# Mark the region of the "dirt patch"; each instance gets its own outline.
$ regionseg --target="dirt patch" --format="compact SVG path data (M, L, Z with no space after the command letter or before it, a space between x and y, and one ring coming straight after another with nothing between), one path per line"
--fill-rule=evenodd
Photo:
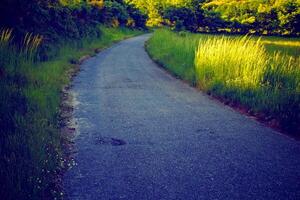
M80 64L80 65L85 61L90 58L92 57L89 55L85 55L87 56L83 56L78 60L78 64Z
M73 112L75 104L75 94L70 91L71 87L71 84L68 84L62 87L61 94L61 101L59 114L60 118L59 123L60 127L61 137L62 138L61 142L63 153L63 157L60 162L60 172L56 179L56 183L53 187L55 191L58 191L63 198L63 176L66 171L76 165L73 155L75 150L73 139L75 134L77 124L73 117ZM80 65L73 65L69 71L67 71L67 76L71 83L74 77L80 70Z

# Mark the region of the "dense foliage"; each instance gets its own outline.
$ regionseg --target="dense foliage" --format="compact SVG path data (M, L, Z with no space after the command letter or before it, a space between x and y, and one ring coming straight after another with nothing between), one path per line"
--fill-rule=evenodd
M246 0L242 1L238 0L179 0L175 1L161 0L125 0L135 5L149 16L148 25L159 25L166 24L178 29L186 29L195 32L219 32L242 33L268 34L285 35L299 35L300 29L300 0Z
M213 0L203 4L202 8L209 10L220 13L223 20L231 23L232 28L238 28L238 32L255 32L261 34L290 34L294 35L299 34L300 30L300 1L298 0L254 0L239 1L237 0ZM237 27L237 25L241 27Z
M90 0L86 1L82 0L3 0L0 4L0 28L13 28L15 35L15 40L20 40L28 33L38 34L43 36L44 40L42 46L40 56L44 60L54 56L59 43L67 40L71 41L89 37L99 37L101 34L96 26L102 23L114 26L128 26L134 28L145 28L146 15L144 15L132 5L127 5L121 0Z
M108 0L104 2L103 10L102 8L101 13L101 21L102 21L106 24L114 26L126 26L134 28L146 28L146 24L147 16L141 12L131 4L131 5L125 3L121 0Z
M71 40L78 39L89 36L100 36L98 29L93 28L97 25L97 21L93 20L96 16L92 14L95 8L91 6L84 6L70 7L61 5L59 1L55 0L42 1L40 0L3 0L0 5L0 10L1 16L0 27L10 28L14 29L16 39L19 41L26 33L30 33L42 35L44 37L43 48L43 52L41 56L46 60L49 56L53 56L53 52L49 49L57 46L52 44L57 44L63 40Z

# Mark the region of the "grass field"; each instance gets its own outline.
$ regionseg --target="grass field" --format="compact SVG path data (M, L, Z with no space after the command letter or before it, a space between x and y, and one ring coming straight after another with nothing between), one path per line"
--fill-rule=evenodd
M300 38L269 37L216 35L204 34L195 34L184 32L176 33L165 29L161 29L156 31L151 39L147 42L147 49L152 58L161 64L175 75L191 83L206 92L220 98L233 105L246 107L250 113L258 115L270 122L273 125L281 128L291 134L299 134L300 112Z
M102 34L100 38L87 38L80 41L76 41L72 44L62 44L60 49L59 56L52 60L45 62L39 62L36 58L37 40L40 37L32 37L19 47L12 45L13 32L8 31L0 33L0 89L1 93L0 98L0 110L2 114L0 121L1 126L0 135L0 176L2 184L0 187L1 199L52 199L55 197L59 199L62 195L57 191L53 189L55 184L54 180L61 172L63 165L63 150L62 148L63 138L60 134L59 117L59 108L61 100L61 87L69 82L69 77L66 72L75 66L69 63L78 59L84 55L93 54L96 48L104 48L119 40L136 35L142 32L119 28L116 29L101 27Z

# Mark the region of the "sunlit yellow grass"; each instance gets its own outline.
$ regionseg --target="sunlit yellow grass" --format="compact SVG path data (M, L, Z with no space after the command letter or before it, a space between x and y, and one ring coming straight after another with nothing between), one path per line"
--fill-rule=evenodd
M10 41L12 37L12 29L3 29L0 34L0 41L1 43L5 43Z
M39 35L33 35L32 33L28 33L24 35L23 41L21 47L21 53L24 53L29 55L32 56L32 55L38 48L41 44L43 40L43 36ZM13 29L3 29L0 33L0 45L4 45L7 44L13 40Z
M231 85L247 87L254 87L261 81L262 75L266 67L267 55L262 43L258 40L254 41L249 37L245 37L233 39L223 37L221 38L213 38L206 40L201 40L198 47L197 52L196 50L195 64L197 79L201 87L205 88L206 86L212 82L217 82L222 81L226 84Z
M288 46L296 47L300 47L300 41L274 41L266 40L262 40L262 43L265 44L271 44L275 45Z
M299 57L288 56L278 52L275 52L271 55L267 53L261 40L252 40L249 36L238 38L213 38L205 40L200 40L196 53L195 60L195 70L198 83L201 88L210 89L214 84L221 83L226 87L247 88L257 88L266 86L272 86L272 88L295 90L298 90L300 82L300 66Z
M27 33L24 38L23 43L24 48L28 51L31 52L35 51L40 45L42 43L43 37L43 36L38 35L34 35L31 33Z

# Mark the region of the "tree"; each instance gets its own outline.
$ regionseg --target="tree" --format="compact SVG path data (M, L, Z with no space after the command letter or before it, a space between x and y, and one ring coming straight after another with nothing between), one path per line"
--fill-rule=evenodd
M132 19L134 23L134 27L139 28L146 29L146 22L148 18L146 14L143 13L137 8L133 5L132 4L128 4L127 6L127 10L129 14L131 19Z
M283 34L289 34L296 35L300 35L300 3L289 0L290 1L285 2L281 5L277 7L278 11L278 16L280 23L280 27Z
M102 19L105 24L114 26L125 25L127 22L128 17L129 19L129 15L124 5L116 0L107 0L104 2L104 6L102 10L101 11Z

